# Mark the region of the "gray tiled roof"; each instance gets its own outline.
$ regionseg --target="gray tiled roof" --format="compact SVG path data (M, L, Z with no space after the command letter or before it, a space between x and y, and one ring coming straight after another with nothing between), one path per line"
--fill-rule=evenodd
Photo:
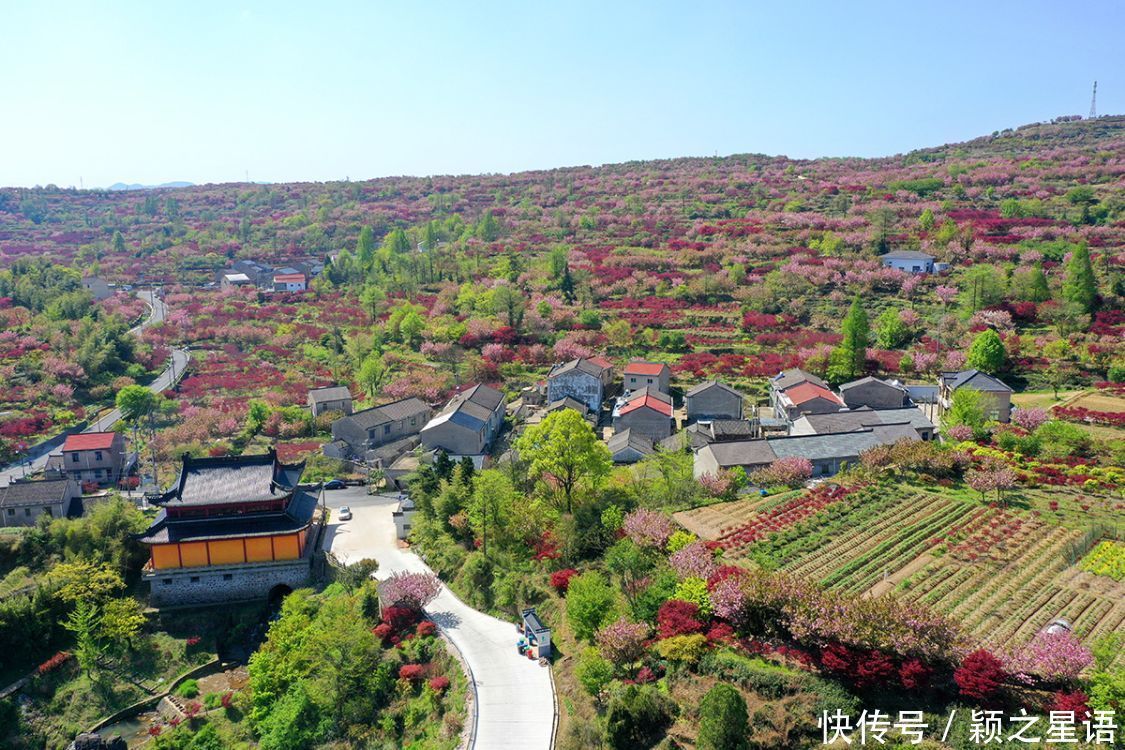
M650 454L654 452L654 442L650 437L637 433L630 429L626 429L611 436L607 442L607 446L611 453L615 455L626 448L631 448L645 455Z
M811 382L823 388L828 388L827 383L820 378L798 368L790 368L771 378L771 387L777 390L783 391L789 388L804 382Z
M686 391L685 396L694 396L699 394L712 388L718 388L725 391L742 399L743 395L726 384L716 380L709 380L698 384Z
M65 479L39 480L24 482L14 482L5 487L0 488L0 507L60 502L67 497L72 480Z
M168 519L166 511L162 510L151 525L139 538L140 542L152 544L210 539L262 536L297 532L309 524L317 507L317 497L309 492L297 491L285 512L241 515L224 518L182 519Z
M906 388L902 385L894 382L877 378L870 376L869 376L840 385L838 389L842 392L862 385L877 384L900 391L905 392Z
M956 372L941 372L941 381L953 391L966 385L975 390L989 392L1013 392L1011 388L997 378L975 369Z
M417 398L412 397L365 409L342 419L353 422L360 429L365 431L384 423L403 420L410 417L428 413L430 409L429 405Z
M318 403L351 399L352 397L348 388L343 386L335 386L333 387L324 387L310 390L309 394L312 398L314 402Z
M288 465L277 462L275 452L260 455L207 458L194 458L185 455L177 485L156 502L162 505L202 505L252 502L283 498L289 495L298 484L304 468L304 463Z
M913 260L924 260L933 261L936 257L923 252L910 250L900 250L888 252L880 257L886 259Z
M590 360L585 358L578 358L567 362L553 366L548 377L553 377L576 370L597 378L600 378L606 369Z

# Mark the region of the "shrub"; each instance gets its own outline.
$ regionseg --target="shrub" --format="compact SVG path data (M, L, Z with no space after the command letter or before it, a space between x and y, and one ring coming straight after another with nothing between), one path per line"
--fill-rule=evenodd
M437 693L441 693L448 689L450 685L450 681L448 677L442 676L436 676L438 677L431 678L428 683L430 689Z
M745 750L748 746L748 716L746 703L740 692L729 685L720 683L711 688L700 703L699 731L696 746L698 750Z
M968 654L954 673L954 679L960 690L961 695L982 703L988 703L995 699L1006 676L1001 661L988 651L981 649Z
M663 549L674 531L671 519L665 513L639 508L626 515L622 527L627 537L640 546L654 548Z
M683 635L699 633L703 630L704 624L699 618L699 609L696 604L678 599L671 599L660 606L657 615L658 636L663 639Z
M712 611L711 603L706 581L701 578L686 578L677 585L673 595L675 599L687 601L696 605L702 617L709 618Z
M579 682L590 695L596 696L612 681L614 673L613 664L601 656L596 648L589 647L580 654L575 669L576 676Z
M707 647L707 638L701 634L693 634L691 635L680 635L658 641L656 645L657 652L666 659L695 665L703 655Z
M422 678L424 670L423 664L405 664L399 668L398 675L399 679L413 682Z
M670 536L665 549L671 554L678 552L684 548L698 540L695 534L682 530L677 530Z
M1073 712L1078 722L1082 721L1090 711L1089 698L1084 692L1077 690L1072 692L1060 691L1054 694L1053 702L1049 710L1052 712Z
M176 688L175 693L178 696L189 699L194 698L199 695L199 691L198 682L192 678L184 681Z
M616 750L632 750L651 747L658 742L675 718L676 707L674 703L651 685L628 685L612 696L606 711L606 734L610 747Z
M549 579L550 584L560 596L565 596L568 590L569 584L572 578L578 574L578 570L571 568L561 570L552 572Z
M437 632L437 627L435 623L431 621L425 620L418 624L415 631L416 635L420 637L427 637L434 636Z
M417 622L421 619L421 613L418 609L396 606L387 606L382 609L381 618L384 624L388 625L394 633L402 633L414 627Z
M932 676L932 670L919 659L907 659L899 668L899 676L900 682L905 689L910 690L923 690L928 687Z

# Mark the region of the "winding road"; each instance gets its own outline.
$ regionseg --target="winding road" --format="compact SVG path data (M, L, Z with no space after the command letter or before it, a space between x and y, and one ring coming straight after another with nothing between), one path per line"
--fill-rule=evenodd
M173 386L183 374L190 360L190 355L186 350L172 349L170 363L147 387L154 392L160 392ZM0 487L5 486L16 478L42 470L46 464L52 450L46 450L32 456L30 462L26 460L9 466L0 471ZM150 315L129 331L138 336L146 328L157 323L163 322L167 314L167 305L151 290L141 290L136 292L137 296L150 306ZM121 418L120 410L114 409L102 414L82 432L97 432L110 430Z
M548 750L552 749L555 708L554 690L549 670L519 655L516 648L518 636L516 626L475 610L458 599L446 586L426 608L426 612L457 649L468 666L475 686L475 704L469 707L470 747L485 750ZM354 517L346 522L334 521L328 526L324 545L342 562L351 563L366 558L378 560L379 566L376 577L381 579L397 571L429 572L429 568L415 553L399 546L391 513L397 504L397 497L389 495L368 496L364 487L325 492L326 503L335 509L348 504Z

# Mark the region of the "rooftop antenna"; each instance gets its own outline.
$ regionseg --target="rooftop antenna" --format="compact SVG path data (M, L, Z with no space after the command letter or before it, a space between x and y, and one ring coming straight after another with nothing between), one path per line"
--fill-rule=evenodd
M1097 82L1095 81L1093 85L1093 90L1089 114L1089 118L1093 119L1097 117L1096 110L1096 100Z

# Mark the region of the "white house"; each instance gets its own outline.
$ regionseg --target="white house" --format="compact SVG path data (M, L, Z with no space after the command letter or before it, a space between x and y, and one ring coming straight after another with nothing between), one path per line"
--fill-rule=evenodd
M935 273L935 257L919 251L902 250L887 253L881 256L881 260L884 266L891 267L909 273Z

